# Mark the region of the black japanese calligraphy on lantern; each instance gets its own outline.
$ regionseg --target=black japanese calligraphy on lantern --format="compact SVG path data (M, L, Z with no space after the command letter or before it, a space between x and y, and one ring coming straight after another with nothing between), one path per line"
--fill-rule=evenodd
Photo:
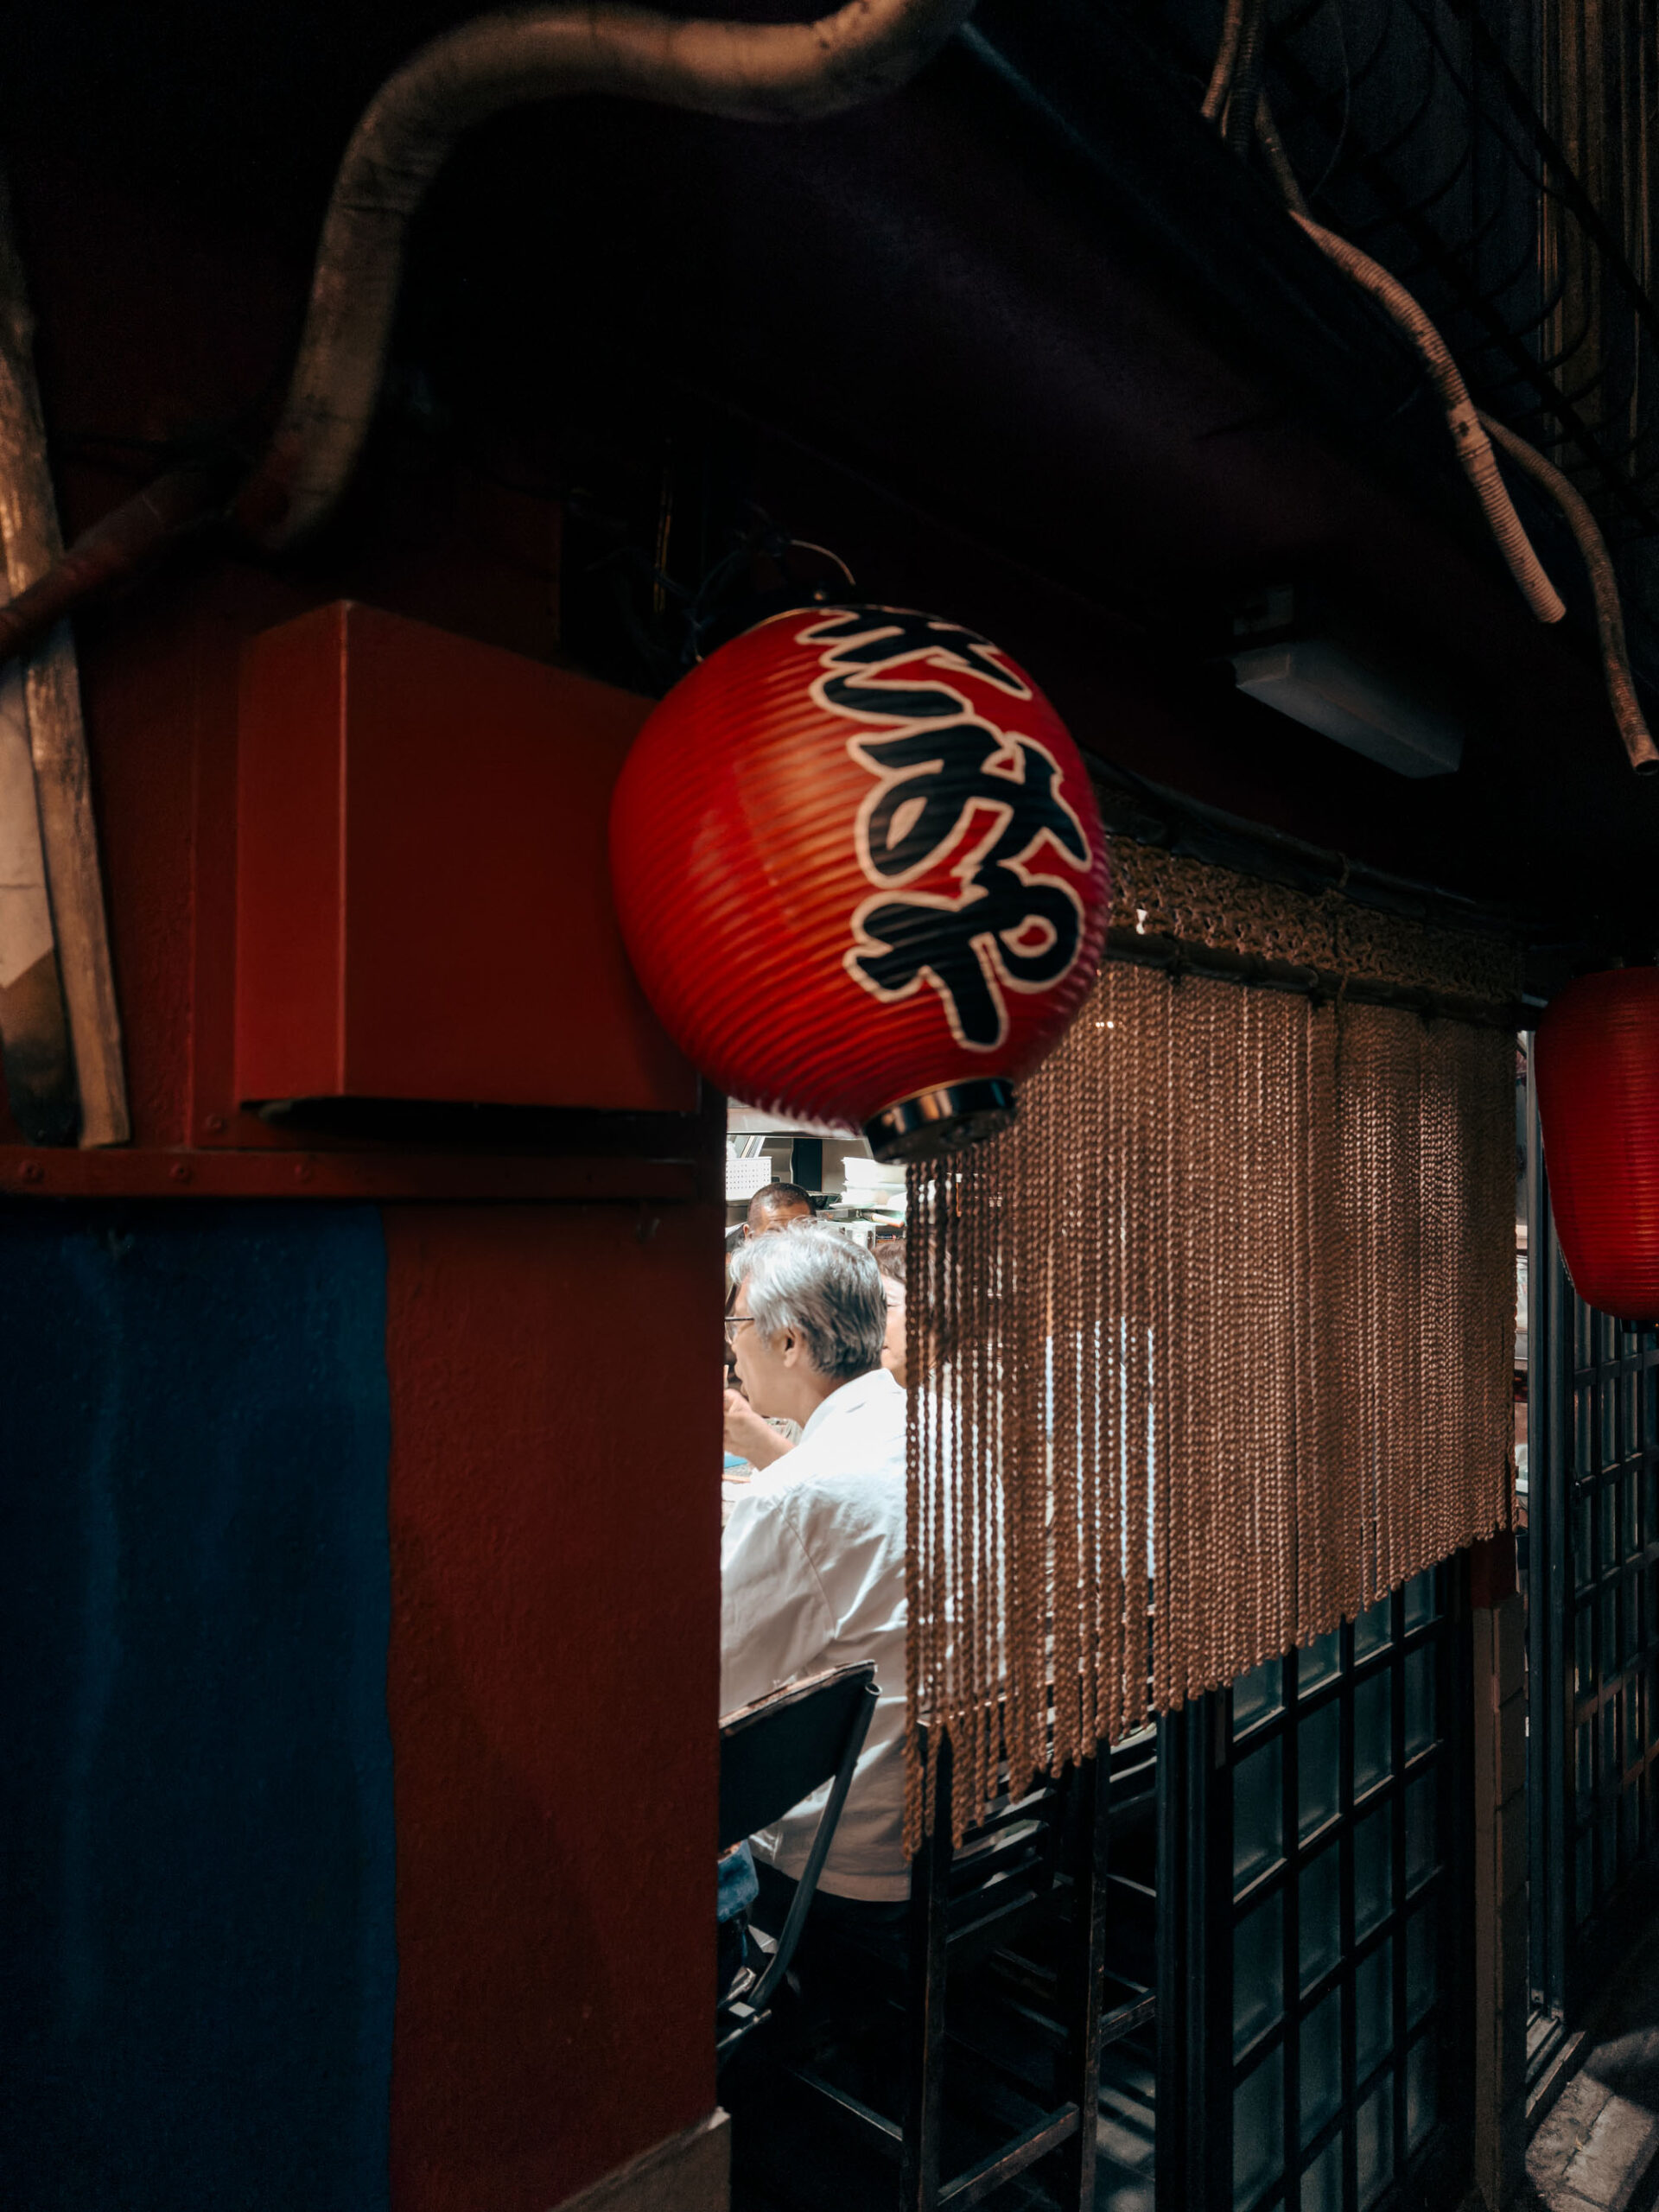
M1046 843L1084 873L1094 859L1086 832L1062 794L1060 764L1037 739L1006 732L984 717L984 685L1014 702L1031 700L1031 689L990 642L957 626L903 611L863 608L830 610L798 635L824 650L812 696L826 710L867 726L848 740L849 752L877 779L856 817L855 842L861 872L879 890L855 910L845 967L865 988L884 1001L906 998L927 983L938 991L954 1037L969 1050L988 1052L1001 1045L1009 1027L1005 992L1047 992L1076 964L1084 929L1082 900L1071 885L1028 866ZM948 861L958 893L905 889Z
M969 710L968 697L941 677L952 674L976 677L1017 700L1030 700L1031 689L991 642L958 626L911 611L879 608L833 609L798 635L798 642L827 645L823 673L811 688L813 696L829 710L858 719L905 722L951 718Z

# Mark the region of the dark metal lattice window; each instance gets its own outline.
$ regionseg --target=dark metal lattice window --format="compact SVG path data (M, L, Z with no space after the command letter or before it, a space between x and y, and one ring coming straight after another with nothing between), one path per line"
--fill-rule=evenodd
M1467 1931L1459 1897L1461 1774L1452 1746L1465 1690L1453 1677L1462 1644L1453 1618L1460 1569L1434 1569L1312 1646L1254 1671L1219 1700L1209 1919L1211 2082L1226 2084L1231 2148L1224 2167L1211 2148L1205 2201L1249 2212L1363 2212L1426 2170L1457 2131L1459 1953Z
M1616 1929L1615 1906L1637 1876L1646 1877L1659 1840L1659 1332L1630 1329L1587 1306L1573 1291L1539 1193L1534 1202L1535 1295L1531 1379L1530 1567L1533 1784L1546 1796L1535 1808L1535 1977L1541 2001L1569 2010ZM1554 1710L1540 1686L1554 1684Z
M1659 1388L1659 1339L1653 1330L1632 1331L1586 1306L1564 1282L1571 1323L1572 1416L1563 1471L1572 1501L1573 1718L1573 1914L1581 1926L1638 1866L1655 1839L1655 1757L1659 1748L1659 1707L1653 1694L1659 1665L1659 1471L1654 1452L1656 1389Z

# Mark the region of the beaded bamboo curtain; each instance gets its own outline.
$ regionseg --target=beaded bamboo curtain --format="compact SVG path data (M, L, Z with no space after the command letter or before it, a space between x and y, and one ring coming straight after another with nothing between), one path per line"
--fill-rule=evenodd
M928 1747L951 1739L957 1833L999 1787L1061 1764L1336 1624L1453 1549L1511 1524L1515 953L1503 940L1402 920L1327 893L1292 891L1119 840L1109 949L1090 1005L1024 1096L1020 1122L998 1141L911 1170L907 1307L911 1339L908 1844L925 1821Z

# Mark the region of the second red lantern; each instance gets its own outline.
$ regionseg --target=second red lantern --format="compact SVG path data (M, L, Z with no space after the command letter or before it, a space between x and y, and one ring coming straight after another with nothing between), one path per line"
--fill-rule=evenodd
M1635 1324L1659 1322L1659 969L1637 967L1583 976L1552 1001L1539 1023L1535 1043L1535 1073L1552 1209L1567 1266L1578 1294L1590 1306Z
M910 1158L987 1134L1012 1118L1014 1087L1057 1043L1090 987L1102 950L1109 904L1108 859L1087 774L1075 746L1037 686L995 645L959 625L902 609L808 606L776 616L721 647L676 687L646 722L626 761L612 809L612 869L618 912L629 955L659 1018L693 1061L729 1095L789 1116L867 1133L879 1158Z

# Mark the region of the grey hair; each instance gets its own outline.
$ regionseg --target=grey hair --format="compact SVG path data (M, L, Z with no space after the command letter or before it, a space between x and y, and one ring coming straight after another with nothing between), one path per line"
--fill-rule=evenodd
M881 1276L872 1256L861 1245L828 1225L804 1222L742 1244L732 1259L733 1279L747 1284L749 1313L767 1341L786 1332L798 1337L815 1370L840 1385L880 1366L889 1311Z

